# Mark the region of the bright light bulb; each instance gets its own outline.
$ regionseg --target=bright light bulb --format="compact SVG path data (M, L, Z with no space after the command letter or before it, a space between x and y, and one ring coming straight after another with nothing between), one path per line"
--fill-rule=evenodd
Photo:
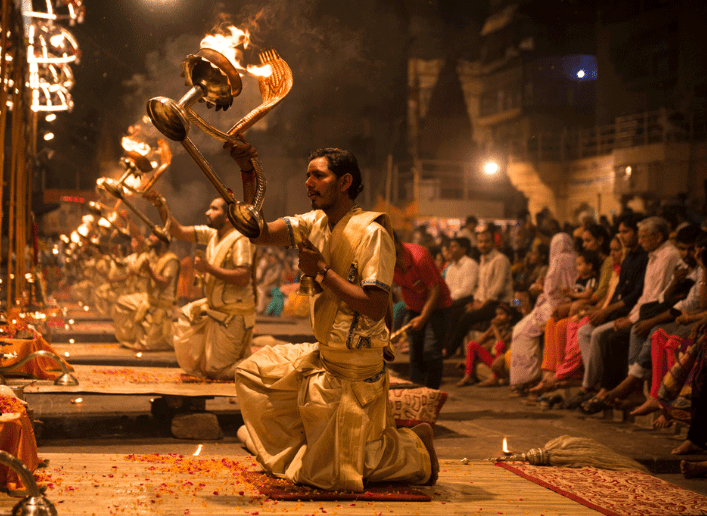
M498 172L499 168L498 164L494 162L490 161L492 162L487 162L484 166L484 173L487 175L492 175Z
M581 79L585 77L586 73L584 70L579 70L576 75L577 75L577 77Z

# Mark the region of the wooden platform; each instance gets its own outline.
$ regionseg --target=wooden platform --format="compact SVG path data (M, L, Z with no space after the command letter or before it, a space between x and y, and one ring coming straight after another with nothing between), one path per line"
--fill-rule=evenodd
M235 397L235 388L233 382L198 381L194 382L184 382L182 369L177 368L74 365L74 375L80 383L76 386L56 386L52 381L26 380L11 380L11 384L24 384L24 392L28 394L41 394L72 393L118 395L162 395L212 397L218 396Z
M137 456L138 461L125 455L81 454L42 454L40 449L40 457L49 460L49 466L40 474L48 488L45 496L56 506L59 515L161 514L165 515L240 514L286 514L292 516L318 514L376 515L380 514L409 515L468 515L472 514L539 515L594 515L598 513L549 490L538 486L490 463L474 462L467 465L448 461L443 462L437 486L419 488L432 497L432 502L274 502L263 497L243 479L242 471L258 469L251 456L223 456L219 455L177 456ZM18 500L0 494L0 509L8 511Z

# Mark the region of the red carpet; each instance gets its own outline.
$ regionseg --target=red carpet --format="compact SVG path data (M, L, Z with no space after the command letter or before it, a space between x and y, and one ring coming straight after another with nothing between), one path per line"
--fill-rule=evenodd
M579 503L608 516L654 516L703 515L707 513L707 497L687 490L642 472L610 471L586 467L582 468L569 468L546 466L534 466L524 463L497 463L502 467L524 478L565 496Z
M368 486L365 491L361 492L327 491L300 485L296 485L286 480L273 478L261 473L254 472L248 474L248 480L265 496L273 500L290 501L378 501L405 502L428 502L432 499L423 493L405 484L373 485Z

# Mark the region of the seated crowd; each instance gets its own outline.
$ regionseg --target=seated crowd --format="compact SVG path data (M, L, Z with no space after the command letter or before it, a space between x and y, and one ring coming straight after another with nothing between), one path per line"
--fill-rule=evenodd
M528 403L594 414L613 407L638 415L661 412L652 424L659 429L677 422L689 426L687 439L672 452L683 455L707 449L707 394L705 388L707 337L707 278L704 273L707 232L697 224L677 220L667 211L648 216L629 211L618 216L613 224L584 217L576 229L541 216L533 226L527 212L521 213L516 226L502 229L469 217L465 226L452 237L441 234L435 239L418 227L410 243L399 242L395 277L402 300L396 305L396 328L407 328L412 381L437 389L442 382L442 360L455 360L465 373L456 385L485 387L509 385L512 396L528 396ZM686 477L707 474L707 463L682 463Z

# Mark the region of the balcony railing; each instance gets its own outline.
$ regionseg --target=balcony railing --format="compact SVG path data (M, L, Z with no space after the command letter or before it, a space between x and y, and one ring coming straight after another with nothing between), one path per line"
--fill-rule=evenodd
M616 118L613 124L584 129L565 131L561 133L545 133L534 135L525 139L521 138L504 142L513 160L526 161L561 161L578 159L608 154L618 148L626 148L657 143L684 142L706 139L707 135L707 120L691 118L680 122L667 109Z

